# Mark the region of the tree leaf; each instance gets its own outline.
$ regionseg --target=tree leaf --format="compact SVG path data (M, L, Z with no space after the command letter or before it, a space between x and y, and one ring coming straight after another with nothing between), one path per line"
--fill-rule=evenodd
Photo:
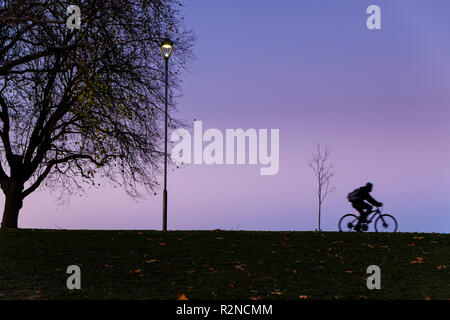
M189 300L184 293L180 293L182 294L177 294L177 299L180 300Z

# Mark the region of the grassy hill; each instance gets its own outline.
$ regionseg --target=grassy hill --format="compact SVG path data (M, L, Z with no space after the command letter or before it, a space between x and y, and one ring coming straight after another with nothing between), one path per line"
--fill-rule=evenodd
M189 299L317 299L450 299L450 235L401 233L394 234L356 233L189 231L163 233L155 231L74 231L52 230L0 230L0 299L174 299L183 294ZM82 290L68 290L66 286L66 267L78 263L82 273ZM366 268L373 264L380 266L382 290L368 290L366 286Z

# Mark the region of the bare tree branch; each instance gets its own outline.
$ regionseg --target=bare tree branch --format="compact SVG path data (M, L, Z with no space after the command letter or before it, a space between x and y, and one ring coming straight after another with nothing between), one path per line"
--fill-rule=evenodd
M318 230L321 231L321 223L322 205L327 196L331 193L335 192L336 190L335 186L332 183L332 179L336 173L333 170L334 166L330 163L330 149L327 145L323 151L319 143L317 143L317 150L313 157L312 161L309 162L309 166L312 168L317 179L317 186L318 208Z

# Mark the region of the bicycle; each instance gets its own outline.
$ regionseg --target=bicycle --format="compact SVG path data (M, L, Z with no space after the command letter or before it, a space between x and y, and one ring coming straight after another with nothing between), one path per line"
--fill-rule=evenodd
M381 214L381 210L379 207L370 212L367 217L365 222L360 224L360 231L363 232L368 231L370 223L376 218L374 225L376 232L390 232L395 233L397 230L398 224L396 220L392 215L386 214ZM358 222L360 217L354 214L345 214L339 221L338 227L340 232L345 232L358 231L355 228Z

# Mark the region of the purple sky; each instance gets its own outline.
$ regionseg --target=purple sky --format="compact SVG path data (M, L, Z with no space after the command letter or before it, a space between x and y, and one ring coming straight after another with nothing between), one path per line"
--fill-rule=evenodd
M307 164L315 149L315 142L331 146L332 160L336 168L335 184L338 190L324 203L323 230L336 230L338 218L352 211L345 194L368 181L374 182L374 198L385 203L385 211L397 216L400 231L450 232L450 174L449 126L450 78L450 18L450 2L429 0L363 1L286 0L281 3L266 0L236 1L188 0L186 10L186 25L192 27L198 37L195 49L196 58L184 80L184 95L179 101L179 116L192 124L193 119L202 120L204 129L265 128L280 128L280 170L276 176L259 176L259 165L223 166L192 165L169 173L169 229L314 230L317 226L317 202L314 176ZM112 229L161 229L161 193L144 201L136 202L119 189L90 189L85 197L74 196L67 206L59 206L51 195L38 191L25 201L19 220L20 227ZM373 3L382 8L382 31L369 31L366 27L366 8Z

